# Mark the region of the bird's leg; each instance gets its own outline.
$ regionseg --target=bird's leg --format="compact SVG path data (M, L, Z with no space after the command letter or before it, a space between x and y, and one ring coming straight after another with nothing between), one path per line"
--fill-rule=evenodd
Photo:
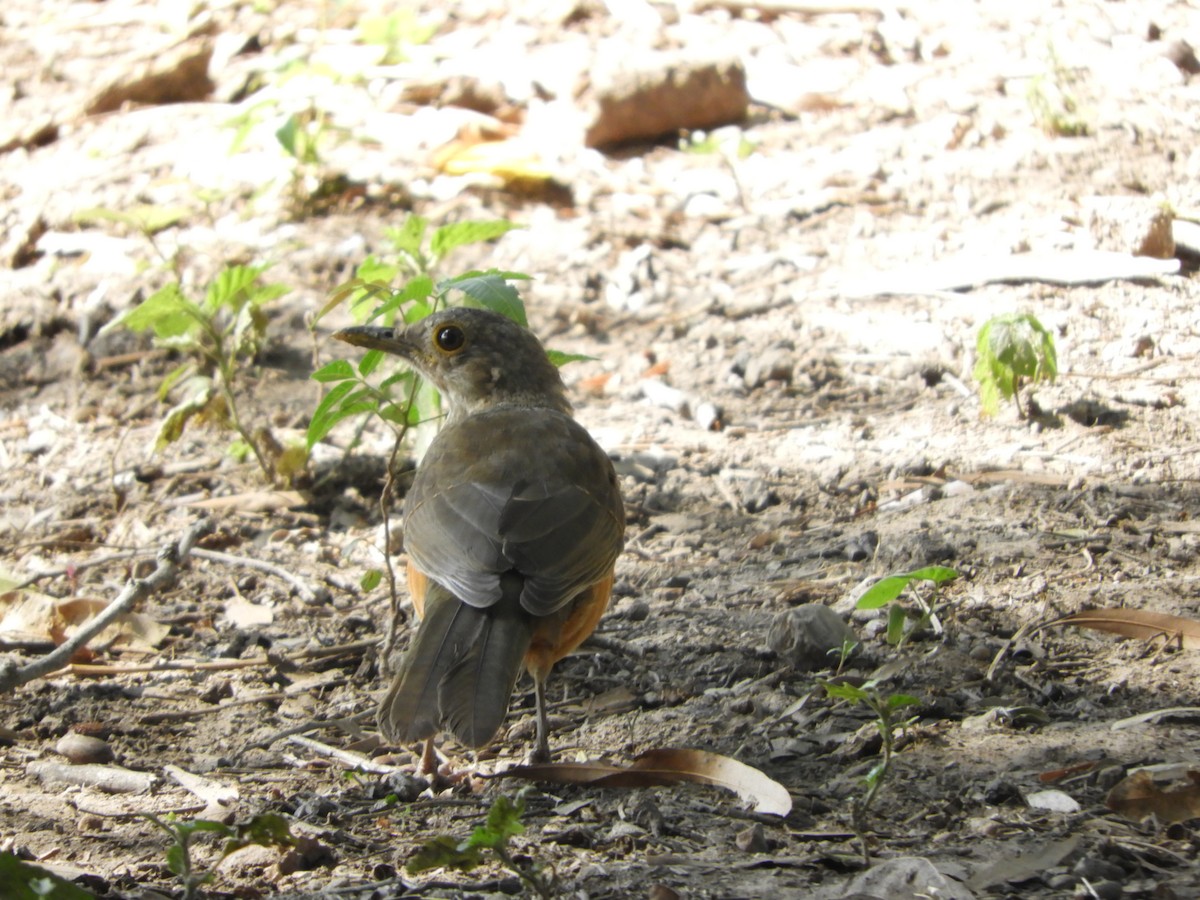
M438 759L435 746L435 737L430 735L425 741L418 770L418 774L429 776L436 776L438 771Z
M534 674L535 688L535 698L537 714L537 732L536 745L531 758L534 763L549 763L551 759L548 738L549 726L545 694L545 677L539 674Z

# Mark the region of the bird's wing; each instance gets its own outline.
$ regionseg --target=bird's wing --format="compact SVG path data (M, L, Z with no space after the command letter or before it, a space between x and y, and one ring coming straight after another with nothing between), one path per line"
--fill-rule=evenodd
M570 602L578 592L606 576L620 550L625 517L610 460L582 427L564 414L546 411L515 410L476 415L441 432L424 459L406 503L405 547L421 571L448 588L465 603L478 607L490 606L500 598L499 575L514 570L526 580L521 605L533 615L548 615ZM499 436L509 441L502 453L495 445Z

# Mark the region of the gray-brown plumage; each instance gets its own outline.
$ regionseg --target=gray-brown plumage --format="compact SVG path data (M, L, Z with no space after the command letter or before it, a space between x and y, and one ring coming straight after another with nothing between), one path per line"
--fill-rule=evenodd
M544 683L554 663L577 647L594 629L606 607L624 532L623 506L611 461L572 416L561 378L534 334L501 315L473 308L440 311L407 328L356 327L335 334L342 341L402 356L439 389L449 409L445 424L426 452L405 502L405 531L410 593L422 622L379 711L379 728L390 741L428 739L444 728L472 748L488 744L502 723L522 664L534 677L538 717L537 758L549 758Z

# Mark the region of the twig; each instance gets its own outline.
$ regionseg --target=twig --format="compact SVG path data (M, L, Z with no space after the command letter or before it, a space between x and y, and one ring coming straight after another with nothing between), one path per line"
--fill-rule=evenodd
M291 585L304 602L311 604L323 602L329 599L329 591L322 587L313 589L302 579L282 567L269 562L206 549L196 549L193 553L197 558L254 569L277 577Z
M202 708L176 711L169 711L142 716L139 721L144 724L157 724L178 721L186 721L225 711L230 708L267 702L280 702L286 699L287 695L282 692L273 692L251 697L241 698Z
M400 767L376 762L361 754L340 749L299 735L288 736L289 743L295 744L319 755L325 756L341 763L352 770L359 770L375 774L391 774L406 771Z
M84 677L113 676L127 674L166 671L221 671L279 664L279 659L264 655L247 659L226 659L201 662L175 659L158 661L153 663L129 665L71 664L64 667L59 674L69 674ZM376 637L353 642L301 651L283 658L284 662L295 663L329 658L375 647L381 639Z
M177 545L167 544L158 552L156 569L146 579L131 579L115 600L70 638L53 651L21 668L10 660L0 664L0 693L7 693L15 688L63 667L76 653L117 618L130 610L134 604L156 592L168 589L175 583L180 563L192 552L196 542L213 527L210 519L200 519L183 534Z

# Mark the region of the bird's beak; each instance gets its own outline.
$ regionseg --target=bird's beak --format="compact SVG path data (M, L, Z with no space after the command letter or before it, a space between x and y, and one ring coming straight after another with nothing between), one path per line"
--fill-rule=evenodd
M413 349L408 342L397 338L393 328L378 326L364 326L349 327L338 331L333 334L334 338L352 345L368 349L379 350L404 357L410 357Z

